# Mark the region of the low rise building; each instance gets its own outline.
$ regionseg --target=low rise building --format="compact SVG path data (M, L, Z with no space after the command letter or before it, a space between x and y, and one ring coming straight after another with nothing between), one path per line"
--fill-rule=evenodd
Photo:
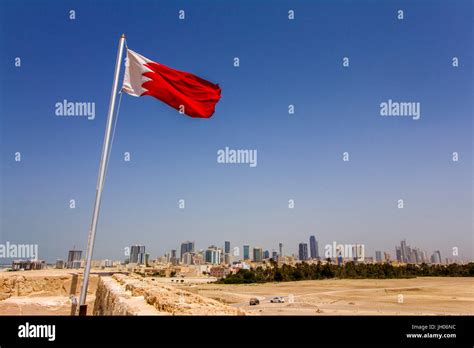
M14 260L12 263L12 268L14 271L23 270L36 270L45 269L46 267L46 262L42 260Z
M215 278L220 279L224 278L228 275L230 274L230 269L226 267L222 266L215 266L210 268L210 275Z

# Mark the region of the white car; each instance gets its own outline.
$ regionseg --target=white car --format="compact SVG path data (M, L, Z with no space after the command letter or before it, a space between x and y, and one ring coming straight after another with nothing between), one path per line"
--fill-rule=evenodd
M270 302L273 303L284 303L285 301L283 297L278 296L276 297L271 298Z

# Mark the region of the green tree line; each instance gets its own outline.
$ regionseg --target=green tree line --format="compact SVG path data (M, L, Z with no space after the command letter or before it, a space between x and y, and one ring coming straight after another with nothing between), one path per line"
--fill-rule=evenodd
M228 276L218 281L219 283L230 284L258 283L271 282L279 282L305 280L312 280L338 278L343 279L362 279L366 278L375 279L410 278L422 276L436 276L467 277L474 276L474 263L470 263L463 265L458 264L440 265L430 265L424 263L420 265L411 264L396 266L386 263L379 263L371 264L348 262L341 265L336 265L330 262L324 263L319 262L311 264L304 262L298 263L294 266L284 264L280 266L271 258L265 267L260 266L249 270L241 269L236 273Z

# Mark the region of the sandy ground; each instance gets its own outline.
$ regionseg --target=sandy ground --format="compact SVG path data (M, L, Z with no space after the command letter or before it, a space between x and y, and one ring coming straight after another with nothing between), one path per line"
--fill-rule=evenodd
M71 302L71 294L79 298L83 270L59 269L45 269L41 270L9 272L4 271L0 272L0 315L71 315L78 307ZM88 314L92 314L93 306L95 298L95 291L97 283L97 274L104 274L105 272L101 270L92 270L87 299L88 309Z
M342 279L239 285L186 283L182 284L164 284L158 279L153 280L158 290L167 286L189 291L195 294L214 299L238 308L251 315L470 315L474 315L474 278L446 277L425 277L412 279L362 280ZM71 295L79 295L82 271L70 270L43 270L45 271L0 272L0 315L42 314L49 315L70 315L72 310ZM88 312L92 311L97 283L98 275L107 275L108 273L94 269L88 296ZM286 303L271 303L270 299L275 296L282 296ZM260 301L260 305L250 306L248 300L256 296Z
M71 315L73 312L73 308L69 298L62 296L50 296L46 297L12 297L0 302L0 314L3 315ZM87 302L89 307L93 307L94 298L88 298ZM88 313L92 315L92 308L88 309Z
M181 283L182 278L177 279L148 277L144 278L138 275L112 274L111 270L98 270L94 269L91 273L87 298L87 314L110 315L240 315L245 314L239 309L225 305L221 302L184 291L172 285L178 279L180 284L198 284L213 280L206 277L187 278ZM46 269L41 270L10 272L0 272L0 315L72 315L77 313L77 302L79 298L82 281L82 270L66 270ZM71 300L75 295L76 303ZM99 305L95 306L96 297Z
M474 278L446 277L424 277L415 279L359 280L348 279L336 280L322 280L276 283L240 285L207 284L187 286L189 291L195 292L200 295L213 298L240 308L249 314L262 315L446 315L474 315ZM286 303L270 303L270 299L275 296L283 296ZM248 300L253 297L260 299L260 305L250 306Z

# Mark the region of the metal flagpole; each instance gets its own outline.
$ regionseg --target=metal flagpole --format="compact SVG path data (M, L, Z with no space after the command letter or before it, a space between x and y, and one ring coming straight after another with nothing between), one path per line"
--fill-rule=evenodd
M100 163L96 190L96 194L90 231L89 230L88 243L86 257L86 263L80 297L80 303L79 315L86 315L87 309L86 300L93 250L96 231L98 220L101 201L101 197L103 189L107 166L110 148L110 141L113 124L114 111L118 85L120 71L125 40L125 36L123 33L119 42L119 46L117 54L112 91L110 101L102 153Z

